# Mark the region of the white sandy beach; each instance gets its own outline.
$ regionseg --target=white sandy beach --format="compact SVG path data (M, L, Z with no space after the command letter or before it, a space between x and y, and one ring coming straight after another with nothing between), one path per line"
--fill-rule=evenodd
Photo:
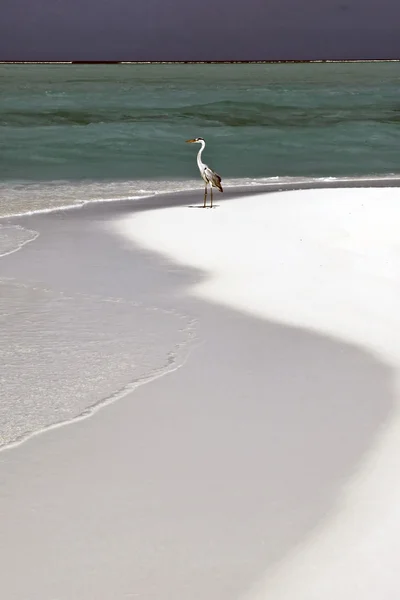
M400 291L400 247L398 236L400 213L400 192L396 189L383 188L379 189L346 189L312 190L266 194L239 199L212 211L177 208L142 213L116 223L117 230L143 247L160 252L175 262L199 269L205 274L204 281L189 290L191 294L273 321L318 331L361 346L379 355L390 363L399 364L400 358L398 295Z
M204 274L199 283L188 290L189 294L266 319L323 333L345 342L354 344L377 356L393 369L396 404L392 415L357 470L343 488L341 499L335 511L328 515L318 529L245 596L251 600L323 600L352 599L357 595L367 600L399 598L398 559L400 552L400 415L398 379L400 364L400 240L400 190L387 189L359 189L317 190L277 193L240 199L210 210L169 209L135 215L116 224L117 230L126 237L150 250L161 252L175 262L199 269ZM363 398L354 397L354 403L363 402Z
M275 192L231 199L218 195L215 210L197 210L186 205L120 213L112 205L24 218L18 224L39 236L0 260L0 280L17 282L50 295L69 292L64 314L54 323L51 305L46 303L40 327L33 328L34 351L53 349L48 337L40 335L46 320L62 332L83 301L90 299L91 330L100 333L88 345L95 350L95 372L89 360L74 369L76 378L113 369L112 359L128 373L132 357L152 363L136 349L143 337L141 311L135 323L129 316L129 302L153 306L160 326L146 334L163 354L178 344L164 321L172 307L179 314L181 329L188 321L196 324L196 343L188 342L177 365L87 418L34 436L20 445L0 452L0 513L3 521L0 554L2 595L9 600L123 600L130 598L158 600L350 600L397 600L400 594L397 566L400 549L400 408L399 404L400 188L358 188ZM124 327L128 341L121 355L110 344L104 351L101 336L116 340ZM29 301L10 323L17 323L18 340L24 340ZM108 301L120 308L118 326L114 328ZM74 358L79 362L79 350L74 333ZM57 382L57 369L52 372L52 384ZM92 385L102 384L98 374Z

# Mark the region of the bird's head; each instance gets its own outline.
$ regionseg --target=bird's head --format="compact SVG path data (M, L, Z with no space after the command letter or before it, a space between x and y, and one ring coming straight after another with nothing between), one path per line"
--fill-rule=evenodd
M196 138L194 138L192 139L186 140L186 143L199 143L204 142L204 139L200 137Z

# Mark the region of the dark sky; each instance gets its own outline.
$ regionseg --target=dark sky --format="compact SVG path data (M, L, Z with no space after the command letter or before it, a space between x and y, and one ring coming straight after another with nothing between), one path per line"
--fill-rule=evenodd
M239 60L357 58L400 58L400 0L0 0L0 60Z

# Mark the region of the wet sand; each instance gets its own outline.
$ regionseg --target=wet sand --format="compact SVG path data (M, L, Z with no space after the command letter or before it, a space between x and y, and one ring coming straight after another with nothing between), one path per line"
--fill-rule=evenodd
M220 600L245 597L272 568L282 563L340 507L343 490L389 420L395 402L393 369L356 345L342 343L303 328L278 325L188 294L187 289L205 279L204 272L179 265L158 254L127 243L109 227L109 221L146 207L121 202L114 206L101 204L63 212L6 220L40 234L35 240L0 260L0 278L61 293L122 300L177 313L193 325L195 335L186 341L179 365L82 421L42 433L0 454L0 489L2 589L7 600L103 600L129 598ZM199 194L154 199L154 204L196 205ZM99 309L99 329L106 314Z

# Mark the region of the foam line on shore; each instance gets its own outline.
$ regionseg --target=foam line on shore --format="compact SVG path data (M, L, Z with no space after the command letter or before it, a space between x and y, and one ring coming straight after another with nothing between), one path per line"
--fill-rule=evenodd
M0 185L1 195L5 202L5 206L0 205L0 221L30 215L62 212L68 210L92 207L96 210L96 206L106 204L134 203L133 210L143 210L160 207L164 202L166 206L184 205L187 197L198 192L202 188L198 180L150 181L80 183L74 184L66 182L20 182ZM375 175L354 177L281 177L232 179L234 178L224 178L224 200L230 198L231 194L243 194L268 192L345 186L352 187L362 187L367 185L373 187L400 186L400 176L395 174L379 176Z

